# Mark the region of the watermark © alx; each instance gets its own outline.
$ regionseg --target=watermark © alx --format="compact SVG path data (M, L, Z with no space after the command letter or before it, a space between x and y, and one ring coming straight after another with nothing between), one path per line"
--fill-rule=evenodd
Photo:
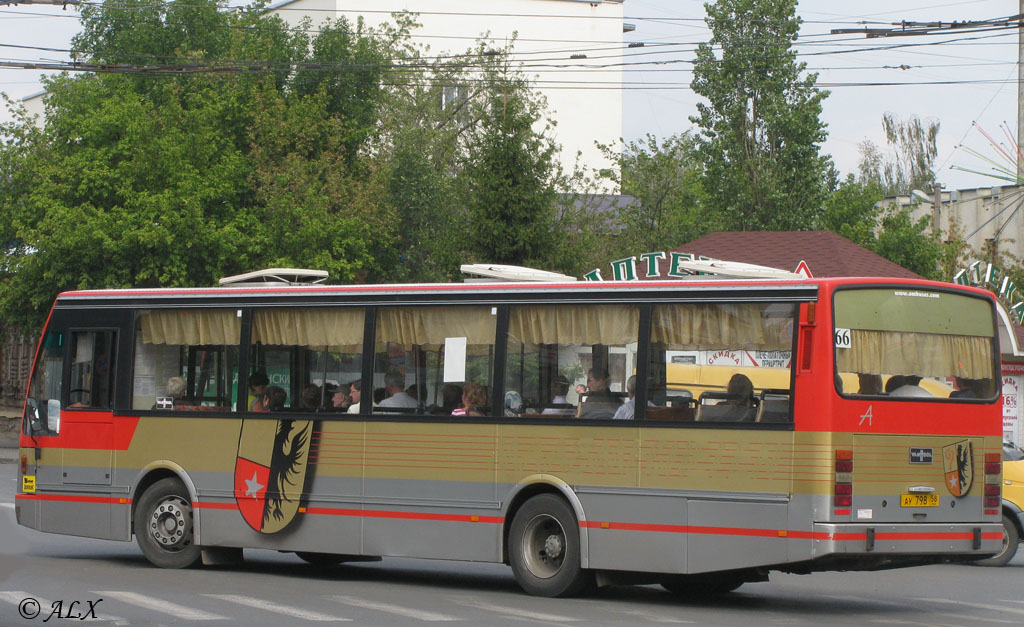
M84 601L74 600L67 602L63 600L53 601L48 608L44 608L38 600L32 597L28 597L21 600L18 606L19 615L25 619L32 620L44 616L42 622L47 622L52 618L79 620L97 619L96 608L103 599L89 600Z

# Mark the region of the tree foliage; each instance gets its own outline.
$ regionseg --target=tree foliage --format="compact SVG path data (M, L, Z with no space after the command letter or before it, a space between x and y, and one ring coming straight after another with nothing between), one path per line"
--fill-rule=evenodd
M883 117L883 127L890 153L886 154L868 139L860 144L861 159L858 168L860 179L880 186L885 195L909 194L915 189L930 192L935 184L934 162L937 155L937 138L940 124L936 121L925 123L916 114L901 122L893 113L885 113Z
M797 62L792 43L797 37L800 21L795 12L796 0L722 0L705 6L712 39L698 48L692 88L708 101L697 104L698 115L690 119L701 128L697 143L705 168L705 187L710 205L720 212L722 227L727 230L795 230L816 228L827 192L831 158L819 154L819 146L826 137L826 126L820 121L821 103L828 93L815 88L816 74L805 74L806 64Z
M60 76L47 80L46 123L39 129L23 112L0 130L0 241L5 242L0 277L0 311L9 325L38 327L57 292L76 288L210 285L223 276L262 267L289 266L327 269L333 282L451 280L464 260L570 266L563 250L552 246L564 180L554 158L557 148L544 128L544 103L509 62L509 48L495 50L481 43L460 57L425 58L407 35L416 20L407 13L378 28L342 19L292 30L279 18L261 10L231 11L220 0L186 0L154 4L144 0L122 0L82 7L83 30L73 43L80 60L131 67L205 68L203 72L128 72Z
M617 168L603 174L618 185L622 194L632 197L633 201L618 208L616 219L619 225L616 238L616 255L620 256L642 251L669 250L703 235L713 229L715 216L708 208L702 180L703 173L694 138L688 133L670 136L662 141L649 134L643 139L626 143L620 155L607 146L602 147L605 157L617 164Z
M379 68L381 59L402 54L400 30L369 30L339 19L322 28L314 39L293 32L277 17L251 12L227 12L221 3L201 0L165 4L131 0L83 8L83 30L74 43L92 61L138 65L160 64L281 62L283 71L242 71L226 73L61 75L47 81L46 125L38 130L23 114L2 129L7 140L0 152L0 166L18 175L0 181L4 240L9 242L0 306L7 322L26 327L38 325L54 296L61 290L114 286L212 285L219 276L275 265L306 266L328 270L337 281L382 277L381 251L391 248L395 233L390 209L382 203L379 169L371 159L357 158L374 121L375 91L383 89L381 75L361 75L352 81L331 81L329 72L289 72L290 64L309 64L331 57Z

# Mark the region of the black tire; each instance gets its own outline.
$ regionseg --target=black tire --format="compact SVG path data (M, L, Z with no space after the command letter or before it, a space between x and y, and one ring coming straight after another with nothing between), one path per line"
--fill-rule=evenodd
M546 597L562 597L578 595L593 588L595 580L594 573L581 567L580 556L579 526L575 514L563 498L550 494L542 494L531 498L518 510L513 519L509 534L509 552L510 562L516 581L530 595Z
M201 557L201 549L194 542L192 509L187 490L180 480L173 478L166 478L156 482L146 490L136 504L134 519L134 529L137 543L145 557L156 566L163 568L186 568L197 564Z
M1003 544L1001 552L992 557L977 561L976 564L984 566L1004 566L1012 560L1016 553L1020 537L1017 529L1014 523L1005 512L1002 517L1003 533Z
M338 554L323 553L315 552L297 552L294 554L304 561L316 567L329 567L337 565L345 561L346 556Z
M697 575L671 575L663 577L660 582L661 586L675 595L692 598L701 598L725 594L734 591L747 581L741 576L733 573L708 573Z

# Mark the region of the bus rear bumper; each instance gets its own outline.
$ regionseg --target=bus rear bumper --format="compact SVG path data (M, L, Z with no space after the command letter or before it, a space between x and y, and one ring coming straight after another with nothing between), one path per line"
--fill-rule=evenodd
M887 554L976 555L980 558L1001 551L1003 533L1001 522L986 523L924 524L836 524L814 523L812 536L814 557L838 554L883 555Z

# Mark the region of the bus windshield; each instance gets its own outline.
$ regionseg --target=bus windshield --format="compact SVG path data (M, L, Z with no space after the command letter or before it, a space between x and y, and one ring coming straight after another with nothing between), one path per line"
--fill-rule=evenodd
M981 298L947 292L902 288L839 289L834 296L836 383L839 393L849 396L882 396L917 399L993 400L997 392L994 363L995 329L989 302Z

